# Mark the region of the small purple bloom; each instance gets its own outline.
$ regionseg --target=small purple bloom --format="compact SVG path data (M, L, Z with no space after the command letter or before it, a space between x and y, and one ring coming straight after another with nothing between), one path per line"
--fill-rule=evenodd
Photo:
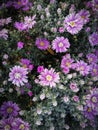
M89 20L90 14L88 10L83 9L79 11L79 14L83 20L84 25L85 24L89 22Z
M77 14L73 13L70 13L69 15L65 17L64 24L65 29L70 33L73 35L78 33L83 27L83 21L81 17L77 12Z
M88 74L89 74L90 67L86 64L88 63L85 63L85 62L81 60L82 61L77 61L76 66L76 70L80 72L80 74L82 74L84 76Z
M37 38L35 43L37 47L41 50L45 50L48 49L49 45L49 41L47 39L43 38Z
M40 73L44 70L44 67L42 66L38 66L37 68L37 72Z
M20 31L26 30L26 27L23 22L15 22L15 25L14 23L15 28L16 28Z
M16 117L17 116L20 109L19 108L17 104L12 102L13 101L7 101L9 102L4 102L0 109L1 116L2 115L5 117Z
M10 117L12 118L4 119L3 118L0 122L0 130L16 130L14 125L15 121L14 123L14 118Z
M95 119L96 111L97 110L91 109L93 108L86 105L84 108L84 115L87 119L94 120Z
M16 124L15 127L16 129L14 130L30 130L29 125L29 123L25 122L21 119L20 118L16 118L15 120Z
M69 40L67 38L61 37L55 37L57 38L53 40L52 45L53 50L56 50L57 54L58 52L62 53L60 52L66 52L67 50L70 46Z
M70 72L68 71L72 68L72 64L74 60L69 57L68 58L66 54L65 57L64 55L61 61L61 68L64 70L62 71L66 74Z
M28 81L27 77L28 78L26 75L28 74L27 68L25 68L18 66L14 66L11 70L10 68L11 72L9 74L9 81L12 81L12 84L17 85L19 87L25 85L25 83L29 82Z
M31 64L31 61L25 58L22 58L21 60L21 64L22 64L24 68L28 68L29 70L33 70L34 66L35 65Z
M98 64L94 63L95 64L90 65L90 71L92 76L98 76Z
M17 43L17 45L18 49L22 49L24 45L24 43L20 41Z
M98 45L98 33L97 32L93 32L90 36L89 34L89 41L92 46Z
M97 56L92 53L91 53L87 55L87 60L88 58L89 63L97 63L98 59Z

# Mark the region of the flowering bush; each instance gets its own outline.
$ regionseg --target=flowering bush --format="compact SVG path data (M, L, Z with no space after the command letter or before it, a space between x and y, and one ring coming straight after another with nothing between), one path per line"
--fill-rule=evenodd
M98 119L98 28L97 24L98 20L98 0L91 0L87 1L83 0L83 3L79 0L66 0L68 1L60 0L35 0L37 1L29 0L6 0L0 3L0 49L1 53L0 58L0 122L0 129L3 130L64 130L73 129L78 126L79 130L81 127L85 130L86 128L90 129L97 129L98 127L97 123Z

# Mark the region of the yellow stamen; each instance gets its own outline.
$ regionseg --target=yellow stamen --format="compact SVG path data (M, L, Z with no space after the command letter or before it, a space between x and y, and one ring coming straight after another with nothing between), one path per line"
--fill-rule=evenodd
M50 81L52 80L52 76L51 75L47 75L46 78L49 82Z
M10 113L14 110L13 109L9 107L8 109L7 107L7 112Z
M59 47L63 47L63 43L61 41L58 45Z
M44 46L46 44L44 42L40 42L40 46Z
M21 124L19 127L19 129L24 130L25 128L24 124Z
M71 27L74 27L75 26L75 22L73 21L71 21L70 24Z

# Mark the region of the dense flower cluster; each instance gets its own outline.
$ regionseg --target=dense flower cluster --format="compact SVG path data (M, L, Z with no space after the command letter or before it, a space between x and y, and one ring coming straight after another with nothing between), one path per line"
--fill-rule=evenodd
M90 0L81 2L80 0L66 0L68 1L60 0L5 0L0 3L0 53L1 51L0 60L0 125L0 130L65 130L78 128L79 129L87 127L89 129L98 129L98 124L96 123L98 120L98 24L98 0Z

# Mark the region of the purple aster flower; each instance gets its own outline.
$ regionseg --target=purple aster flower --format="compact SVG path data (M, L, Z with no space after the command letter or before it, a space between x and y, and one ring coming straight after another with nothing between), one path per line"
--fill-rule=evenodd
M98 0L93 0L93 10L98 11Z
M15 1L14 0L13 5L15 9L20 9L22 7L22 3L21 0L17 0L19 1Z
M68 71L72 68L72 64L74 60L69 57L68 58L65 54L65 57L64 55L61 61L61 68L62 68L64 73L66 74L70 72Z
M9 74L9 78L10 76L9 81L12 81L12 84L19 86L18 87L22 86L26 83L28 82L26 74L27 76L28 73L27 68L19 67L21 66L14 66L11 70L10 68L11 72Z
M25 58L22 58L21 60L21 64L22 64L24 68L29 68L27 69L31 70L35 67L34 66L32 63L31 65L31 61Z
M66 30L73 35L78 33L83 27L83 21L81 17L77 12L77 14L73 13L72 13L67 16L66 17L64 21L64 25Z
M9 118L7 119L2 119L0 122L0 130L15 130L14 122L15 124L14 119L15 118Z
M38 48L42 50L44 50L48 49L49 45L49 41L47 39L43 38L37 38L35 43Z
M80 74L82 74L84 76L88 74L89 74L90 67L86 64L88 63L85 63L85 62L81 60L82 61L78 61L76 64L76 70L80 72Z
M84 25L85 24L89 22L89 20L90 14L88 10L83 9L79 11L79 14L83 20Z
M43 86L45 86L56 87L56 83L59 83L59 78L60 80L59 74L55 72L55 71L52 67L50 70L46 69L45 69L40 73L39 78L39 84Z
M15 25L15 29L16 28L20 31L26 30L26 27L23 22L19 23L20 22L15 22L14 27Z
M22 58L21 61L22 65L26 68L28 68L31 62L31 61L25 58Z
M90 65L90 71L92 76L98 76L98 64L94 63L95 64Z
M20 109L17 104L12 102L13 101L7 101L9 102L4 102L1 107L0 109L1 115L3 115L5 117L16 117L17 116Z
M24 6L28 4L29 1L27 0L21 0L21 4Z
M31 29L33 26L34 28L34 26L36 22L34 19L35 19L36 15L32 16L33 17L29 16L26 16L24 19L24 24L26 28L27 29Z
M29 123L25 122L21 119L20 118L16 118L15 120L16 124L15 127L16 129L14 130L29 130L30 128L29 127Z
M69 40L67 38L61 37L55 37L57 38L53 40L52 45L53 50L56 50L56 52L66 52L67 50L70 46Z
M83 111L85 116L87 119L94 120L94 119L96 115L96 110L92 109L92 107L90 107L86 105L87 106L85 106Z
M90 35L89 36L89 41L92 46L98 45L98 33L94 32Z
M92 53L88 54L87 56L89 63L96 63L98 60L97 56Z
M98 113L98 109L95 108L98 108L98 88L94 88L89 92L91 93L86 96L87 100L86 103L87 101L88 106L92 107L92 108L97 110Z

